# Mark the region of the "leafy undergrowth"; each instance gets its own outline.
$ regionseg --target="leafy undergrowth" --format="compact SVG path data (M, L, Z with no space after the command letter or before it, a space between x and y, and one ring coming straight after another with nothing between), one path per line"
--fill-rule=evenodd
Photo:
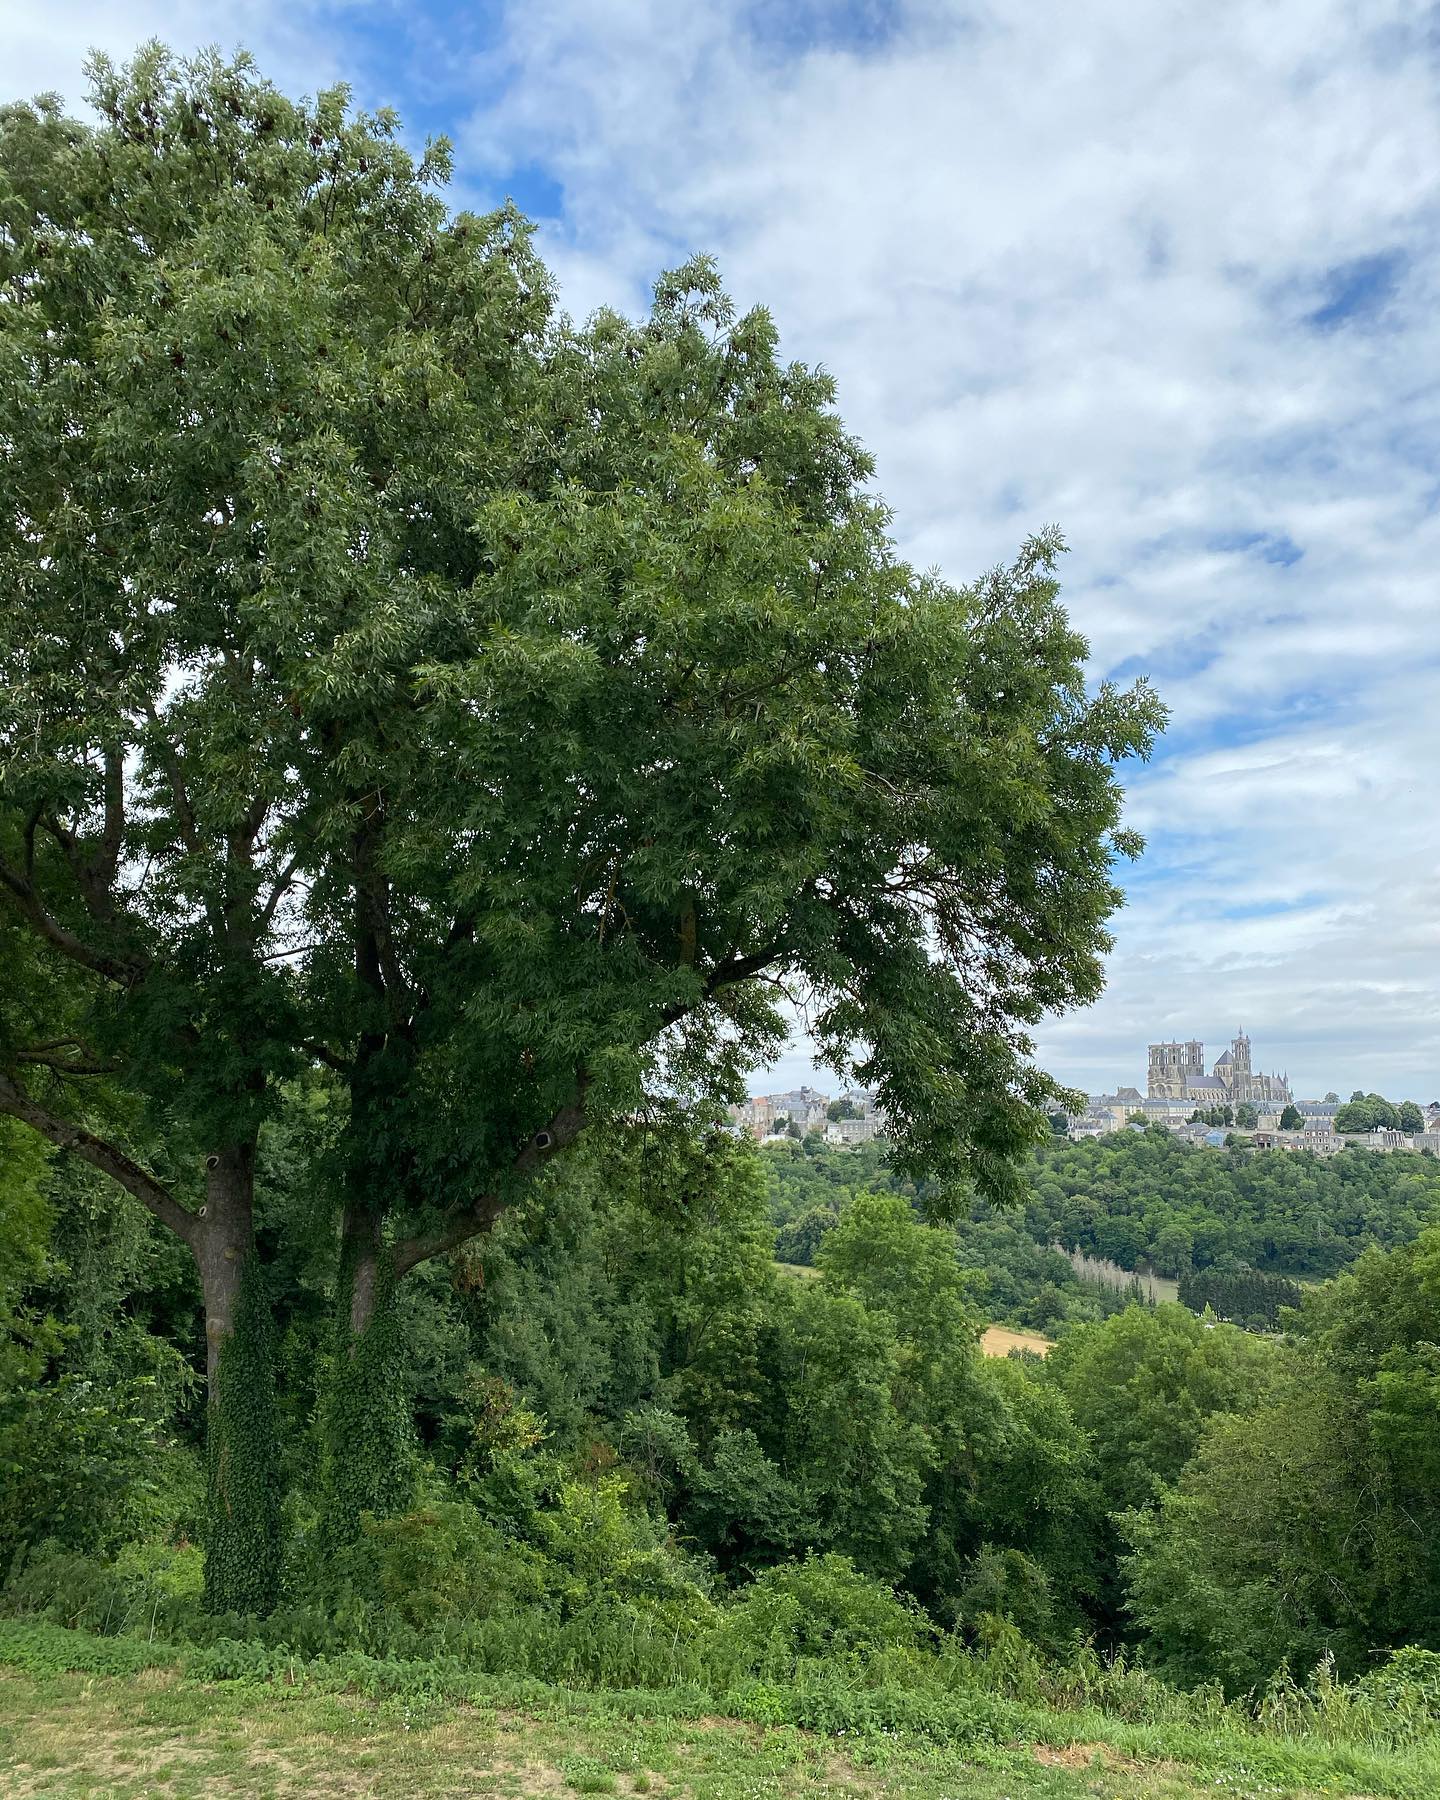
M99 1638L46 1625L0 1622L0 1787L7 1796L345 1796L639 1794L724 1800L810 1794L912 1796L917 1800L1183 1800L1201 1793L1274 1798L1329 1793L1413 1800L1440 1794L1440 1748L1432 1743L1404 1746L1328 1745L1226 1729L1126 1724L1096 1712L1061 1712L983 1695L938 1696L802 1682L784 1688L753 1682L718 1699L697 1689L586 1693L468 1673L457 1664L384 1662L360 1656L299 1661L259 1645L233 1643L188 1650L126 1638Z

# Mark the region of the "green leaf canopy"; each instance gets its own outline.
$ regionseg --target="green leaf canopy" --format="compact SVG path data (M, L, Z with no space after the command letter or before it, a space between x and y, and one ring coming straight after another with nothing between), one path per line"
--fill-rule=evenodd
M0 113L0 880L18 918L92 981L88 1036L200 1144L245 1136L266 1113L277 1077L318 1056L349 1078L361 1167L417 1229L411 1261L480 1230L512 1183L602 1112L631 1109L648 1085L725 1095L782 1037L786 995L802 1004L823 1054L876 1086L907 1166L1000 1189L1056 1090L1031 1062L1030 1027L1099 991L1123 831L1116 763L1147 751L1162 714L1147 689L1086 691L1081 640L1058 604L1054 531L1028 541L1013 564L962 590L906 567L824 373L781 360L768 314L735 315L704 259L661 279L648 319L559 317L525 222L509 207L482 217L444 209L445 145L412 160L390 115L353 114L343 88L292 103L242 59L178 62L151 46L126 69L92 65L96 126L69 121L50 100Z

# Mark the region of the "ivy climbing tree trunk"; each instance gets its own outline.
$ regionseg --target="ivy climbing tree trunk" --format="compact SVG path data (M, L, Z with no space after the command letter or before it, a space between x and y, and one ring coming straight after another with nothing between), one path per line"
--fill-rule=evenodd
M215 1611L264 1614L273 1608L278 1592L281 1562L280 1503L272 1309L255 1247L253 1214L255 1137L227 1145L206 1157L206 1201L200 1213L186 1208L150 1173L119 1148L39 1102L12 1077L0 1071L0 1109L116 1181L187 1244L195 1260L202 1290L207 1354L207 1520L205 1574L207 1604Z
M255 1145L253 1140L224 1147L207 1159L206 1203L193 1244L204 1297L207 1356L207 1530L205 1565L206 1600L210 1611L266 1615L278 1597L281 1564L280 1502L272 1308L254 1242L253 1210Z
M407 1398L402 1381L394 1263L384 1246L382 1213L364 1200L348 1205L343 1216L331 1359L322 1412L322 1536L331 1547L354 1541L364 1512L383 1517L405 1509L414 1495L414 1440Z

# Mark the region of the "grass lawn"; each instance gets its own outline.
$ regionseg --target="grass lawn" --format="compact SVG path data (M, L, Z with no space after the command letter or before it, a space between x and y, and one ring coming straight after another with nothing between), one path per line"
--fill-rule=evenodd
M992 1750L982 1754L875 1736L849 1743L784 1727L761 1727L718 1718L643 1718L606 1710L603 1697L564 1695L521 1708L473 1706L448 1700L372 1699L304 1684L202 1683L165 1668L126 1676L29 1673L0 1669L0 1791L10 1800L41 1796L414 1796L642 1794L724 1800L796 1795L906 1796L919 1800L1181 1800L1204 1793L1271 1798L1317 1791L1235 1771L1203 1773L1092 1743Z
M1056 1800L1083 1794L1165 1800L1203 1791L1178 1771L1143 1766L1098 1747L994 1752L995 1767L979 1767L957 1752L870 1740L844 1753L835 1742L785 1727L756 1727L725 1720L645 1720L594 1712L567 1717L563 1703L536 1711L488 1710L448 1702L380 1701L301 1688L189 1683L169 1671L153 1670L128 1678L0 1672L0 1791L15 1800L31 1796L401 1796L643 1794L736 1800L785 1795L855 1795Z

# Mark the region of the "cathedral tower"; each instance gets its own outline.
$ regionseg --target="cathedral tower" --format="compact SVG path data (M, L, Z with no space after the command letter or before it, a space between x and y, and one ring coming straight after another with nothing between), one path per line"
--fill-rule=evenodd
M1231 1044L1231 1075L1235 1102L1251 1101L1255 1098L1250 1041L1242 1026Z
M1169 1042L1148 1045L1148 1094L1150 1098L1184 1099L1189 1081L1204 1076L1204 1050L1202 1041L1192 1040L1185 1042Z

